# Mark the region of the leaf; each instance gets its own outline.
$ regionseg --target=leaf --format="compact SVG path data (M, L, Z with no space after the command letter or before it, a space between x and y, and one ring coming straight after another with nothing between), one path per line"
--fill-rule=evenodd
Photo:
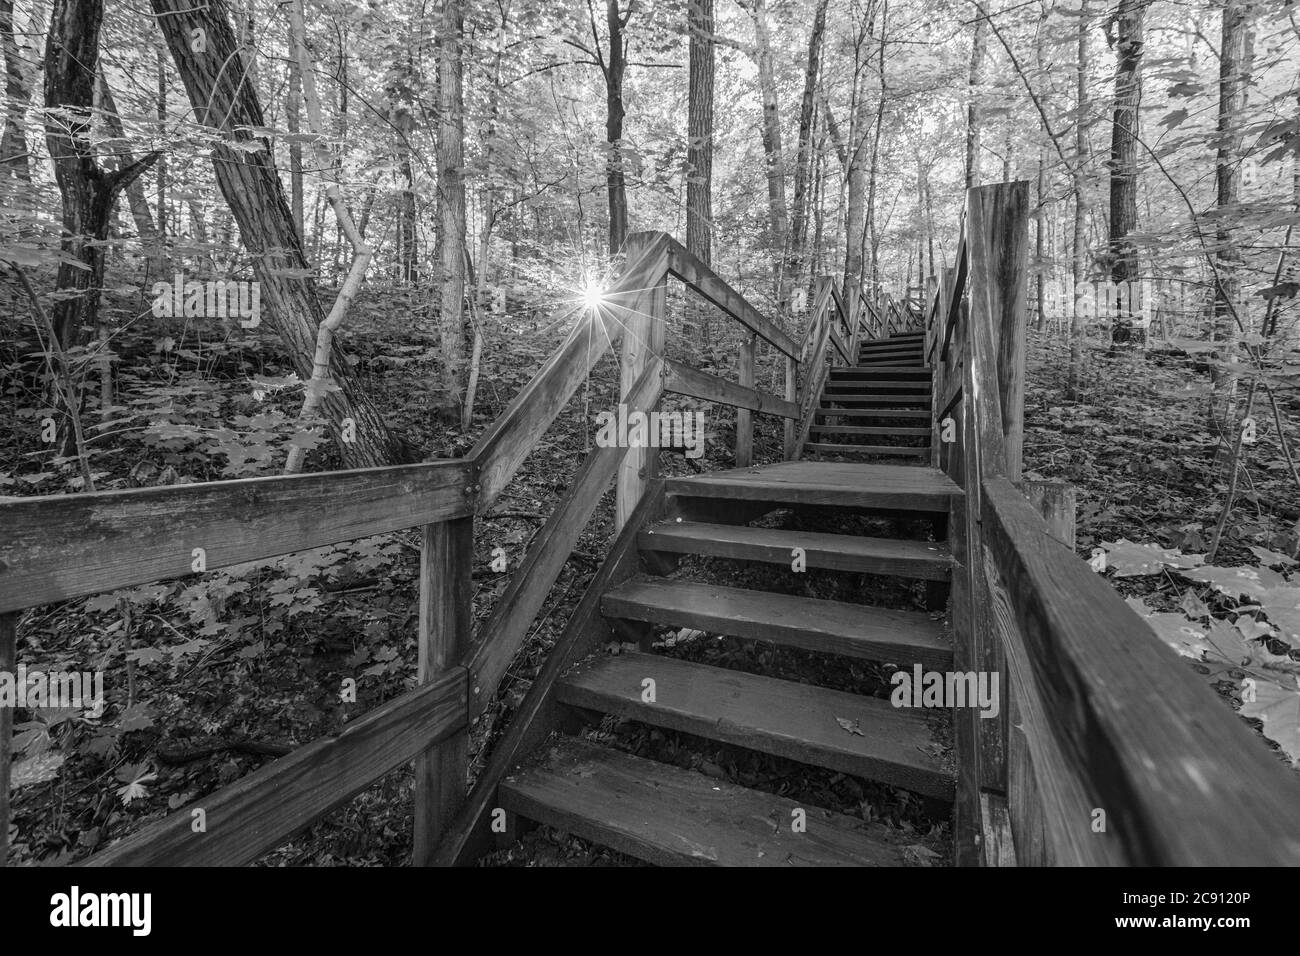
M10 787L15 788L43 783L55 779L58 775L58 771L65 760L65 755L53 752L47 752L15 762L10 769Z
M1290 758L1293 766L1300 764L1300 691L1266 681L1257 681L1254 690L1256 698L1252 701L1243 701L1240 711L1241 716L1260 719L1263 723L1263 733L1278 744Z
M1207 605L1202 601L1194 590L1188 589L1184 594L1180 607L1188 617L1197 620L1209 617L1211 613Z
M1140 598L1127 598L1126 603L1141 615L1155 633L1181 656L1201 661L1205 652L1212 650L1212 646L1205 640L1206 632L1181 614L1168 612L1152 612Z
M1297 560L1281 553L1257 546L1250 546L1249 550L1260 560L1261 564L1269 566L1282 566L1287 567L1300 564Z
M839 726L848 733L866 737L864 732L860 729L859 721L855 720L851 721L849 719L837 716L835 719Z
M1160 125L1165 126L1172 130L1183 123L1187 119L1189 114L1187 110L1180 109L1167 114L1164 118L1160 120Z
M148 706L143 703L138 703L123 711L119 719L119 727L122 732L127 732L147 729L153 726L154 722L149 714Z
M927 867L932 865L931 860L938 858L939 854L920 844L914 844L903 847L902 854L907 860L917 865Z
M1279 636L1293 648L1300 648L1300 587L1284 586L1269 589L1258 599L1269 622L1278 628Z
M1107 551L1107 567L1113 569L1115 577L1131 577L1158 573L1166 566L1178 568L1193 568L1202 563L1205 557L1198 555L1185 555L1177 549L1166 549L1154 544L1136 544L1122 538L1116 542L1101 542Z
M1258 598L1264 595L1267 589L1261 577L1260 569L1246 567L1224 568L1213 565L1192 569L1179 569L1179 573L1192 580L1208 583L1231 598L1237 599L1243 594Z

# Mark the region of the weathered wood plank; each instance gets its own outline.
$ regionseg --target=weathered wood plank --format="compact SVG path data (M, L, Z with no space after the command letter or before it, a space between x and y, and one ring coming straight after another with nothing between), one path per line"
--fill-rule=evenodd
M657 865L670 866L907 866L906 840L900 831L731 784L698 773L565 737L547 755L544 763L513 774L502 788L502 801L508 809ZM788 823L797 808L806 814L807 831L794 834Z
M172 814L84 861L87 866L236 866L248 864L345 803L367 787L435 743L465 727L466 674L460 668L384 704L351 723L336 737L319 739ZM205 811L207 832L193 832L193 810Z
M761 313L707 266L673 239L667 239L669 271L704 297L786 355L793 357L798 354L798 346L780 327Z
M561 347L546 360L541 369L481 437L469 456L479 467L479 511L486 510L505 487L540 438L586 378L592 366L622 334L630 310L642 290L659 285L668 269L668 237L660 233L646 248L640 259L630 263L605 297L605 303L585 316L575 327Z
M474 554L474 516L424 526L422 533L420 584L418 600L418 679L421 684L434 683L459 662L469 645L473 622L471 573ZM452 734L432 748L415 757L414 778L413 865L426 865L451 819L463 801L468 785L468 726Z
M465 663L470 673L470 716L475 719L490 701L577 542L628 449L614 446L596 448L590 453L512 575L508 587L495 604L492 613L475 638L473 651ZM650 410L658 402L661 391L661 359L655 357L625 400L629 412Z
M620 352L620 396L626 396L631 392L651 365L657 367L664 350L665 334L666 274L657 281L636 291L624 319L625 325ZM658 474L659 449L648 444L629 448L619 464L616 479L615 530L621 529L636 507L649 480ZM648 252L655 241L653 233L637 233L627 240L628 258L633 261Z
M12 739L14 707L4 705L0 710L0 867L7 866L8 840L8 828L10 820L10 776L12 760ZM16 666L16 632L19 613L0 613L0 674L14 674Z
M703 372L672 360L665 360L664 389L669 392L754 411L797 419L800 413L799 407L767 392L728 381L712 374Z
M540 673L535 678L461 810L449 828L431 863L436 866L466 865L491 845L490 812L497 804L498 784L519 761L539 748L560 721L561 707L552 693L559 675L577 660L592 652L612 631L599 612L603 592L638 571L637 534L646 521L656 516L663 503L663 480L657 479L650 485L637 510L617 538L558 639L550 650Z
M1118 834L1134 863L1141 865L1300 865L1300 783L1232 712L1085 563L1053 539L1029 502L1005 478L986 479L984 524L990 550L1004 579L1032 672L1044 698L1050 724L1068 759L1086 779L1092 805L1106 812L1107 832Z
M990 245L990 266L987 302L996 344L996 381L1004 440L1005 474L1013 483L1021 478L1024 422L1026 323L1026 296L1028 265L1029 181L1022 180L982 188L987 214L993 229L987 238Z
M206 571L457 517L472 512L473 465L459 460L415 465L11 500L0 503L0 612L9 611L192 574L201 548Z
M753 458L753 427L751 410L738 406L736 413L736 440L735 461L736 467L749 467ZM757 337L752 334L743 338L738 357L738 377L740 387L754 389L755 381L755 362Z

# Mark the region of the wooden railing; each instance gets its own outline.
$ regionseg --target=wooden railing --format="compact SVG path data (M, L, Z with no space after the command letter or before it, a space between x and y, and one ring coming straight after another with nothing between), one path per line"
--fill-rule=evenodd
M746 465L752 457L752 413L783 415L788 453L799 412L799 345L704 264L665 234L643 232L628 239L624 269L599 306L584 311L564 341L464 459L396 467L65 496L13 499L0 503L0 669L14 668L17 615L23 609L408 528L421 528L417 687L349 723L343 733L311 743L195 803L207 814L204 832L194 832L190 807L148 826L87 860L90 865L239 865L253 861L403 764L415 761L414 862L461 862L484 840L487 805L502 772L555 716L544 712L545 692L562 666L590 644L604 582L627 572L636 556L631 534L621 534L469 798L465 794L469 727L489 703L611 480L617 481L617 524L635 529L658 502L657 449L600 446L591 451L512 576L508 587L475 635L472 631L474 517L490 509L605 351L621 340L621 400L629 412L649 412L669 392L737 408L736 459ZM664 356L666 282L673 275L746 329L735 383ZM784 357L785 395L774 395L755 387L755 357L759 337ZM7 827L11 720L0 727L0 835Z
M951 419L954 442L937 444L939 464L965 490L950 519L949 540L959 562L952 584L955 668L999 674L1003 704L996 718L980 718L972 708L957 708L955 733L958 756L956 823L959 863L1042 865L1295 865L1300 862L1300 785L1248 728L1100 577L1073 553L1073 490L1053 483L1021 482L1029 184L1017 181L968 191L965 229L957 262L937 289L927 321L926 354L934 368L934 435Z

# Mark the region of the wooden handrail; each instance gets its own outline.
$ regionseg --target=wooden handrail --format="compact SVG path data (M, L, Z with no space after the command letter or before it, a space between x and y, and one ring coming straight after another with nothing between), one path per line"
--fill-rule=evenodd
M773 322L763 315L711 269L673 239L665 237L667 243L669 272L681 280L726 313L789 357L796 357L798 345Z
M670 239L664 234L655 234L638 260L630 264L606 294L604 305L587 310L564 342L498 418L479 439L468 457L477 464L480 488L478 510L487 509L513 477L519 467L610 345L621 338L630 315L629 300L661 281L668 270Z
M1300 866L1300 784L1221 700L1087 564L1051 537L1040 515L1006 477L985 479L983 521L987 550L983 562L997 569L1004 584L999 596L1011 620L1009 658L1035 696L1039 719L1023 722L1037 766L1044 767L1046 737L1061 750L1071 771L1081 778L1087 798L1072 808L1081 815L1049 820L1048 835L1059 843L1057 863L1098 862L1097 857L1133 865ZM1039 787L1056 787L1052 774L1038 773ZM1096 830L1097 810L1104 811L1105 831ZM1075 847L1080 858L1061 857Z
M462 461L440 461L422 464L67 495L15 498L0 503L0 612L11 611L248 562L462 516L473 512L473 463Z

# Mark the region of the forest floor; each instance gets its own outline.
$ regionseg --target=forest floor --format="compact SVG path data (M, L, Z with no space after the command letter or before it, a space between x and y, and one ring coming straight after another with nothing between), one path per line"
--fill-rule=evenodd
M19 711L10 858L16 863L60 864L74 861L252 771L276 754L341 729L350 720L415 684L417 539L410 531L31 610L19 624L19 659L30 668L104 671L107 713L95 720L74 711ZM1187 553L1204 552L1228 486L1204 421L1203 383L1193 358L1134 349L1089 351L1090 373L1077 400L1066 401L1063 345L1038 336L1032 340L1025 454L1027 476L1064 480L1079 487L1079 554L1125 538ZM95 440L92 470L99 490L278 473L302 394L286 380L288 362L271 334L168 327L141 313L139 297L110 293L104 307L130 330L115 340L117 401L112 415L86 421ZM425 460L463 455L558 343L563 331L526 322L489 329L474 427L464 434L436 420L436 335L417 294L372 290L363 298L340 346L365 390ZM625 722L609 720L589 732L616 746L886 824L913 836L917 865L943 865L949 850L944 812L902 791ZM483 621L510 579L490 567L493 548L503 547L514 568L594 439L592 411L614 403L617 364L607 355L480 525L474 548L475 619ZM262 865L400 865L410 860L412 774L403 768L261 860ZM43 415L38 342L20 332L2 337L0 401L10 406L11 429L0 428L0 495L53 494L79 490L78 467L33 439ZM613 530L611 492L598 508L491 706L473 730L471 775L478 772L606 552ZM1297 553L1300 494L1277 454L1275 435L1264 428L1216 564L1285 566ZM1243 626L1250 608L1209 581L1192 583L1158 565L1153 573L1114 578L1120 592L1159 612ZM778 676L821 665L799 651L664 633L666 653ZM486 865L625 865L634 861L543 826L485 860ZM734 428L730 411L717 410L701 466L729 468ZM821 675L843 688L879 694L882 676L866 664ZM697 366L726 368L735 349L688 347L690 335L669 337ZM757 417L755 458L779 458L779 422ZM920 591L877 581L872 596L895 606L916 607ZM1234 707L1240 704L1236 671L1203 668ZM709 571L742 586L763 570L714 563ZM0 326L19 330L19 304L0 300ZM1287 640L1268 638L1264 644L1275 660L1296 659ZM862 582L829 576L826 597L853 592ZM357 703L339 702L342 680L357 677ZM682 457L665 455L666 473L689 473ZM323 454L307 462L314 471L338 466Z

